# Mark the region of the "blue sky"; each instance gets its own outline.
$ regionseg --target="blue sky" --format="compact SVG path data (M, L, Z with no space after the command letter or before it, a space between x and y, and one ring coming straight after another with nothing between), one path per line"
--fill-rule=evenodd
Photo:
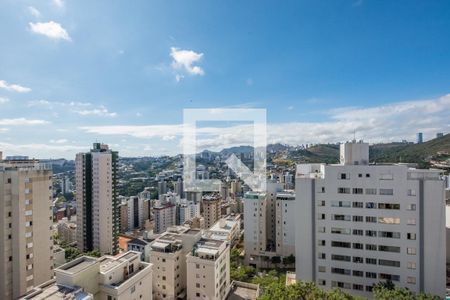
M21 154L39 157L73 157L76 152L87 150L95 140L109 143L123 155L141 156L179 153L182 132L183 108L266 108L269 142L283 142L293 144L342 141L356 136L372 143L386 141L413 140L415 132L423 131L426 139L432 138L437 131L450 132L450 1L379 1L357 0L313 1L147 1L3 0L0 4L0 146L6 155ZM215 137L204 142L201 147L215 149L243 143L236 127L224 132L223 127Z

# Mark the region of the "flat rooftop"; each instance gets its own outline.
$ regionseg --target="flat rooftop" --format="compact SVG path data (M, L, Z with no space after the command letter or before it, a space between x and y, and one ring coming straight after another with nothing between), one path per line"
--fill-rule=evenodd
M57 270L61 270L67 273L71 274L75 274L84 270L97 263L98 262L97 258L90 257L86 256L84 256L63 265L56 269Z
M258 298L259 294L259 286L257 285L248 283L233 281L231 285L231 288L228 295L227 294L226 300L255 300Z
M58 300L62 299L73 300L90 300L94 297L90 294L77 287L72 288L56 284L55 280L45 283L44 284L35 288L22 298L20 299L27 300Z

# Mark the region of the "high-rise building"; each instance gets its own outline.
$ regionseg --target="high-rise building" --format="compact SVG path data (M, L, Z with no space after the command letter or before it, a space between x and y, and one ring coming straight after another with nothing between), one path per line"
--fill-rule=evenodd
M113 299L118 300L141 299L152 299L152 264L141 261L141 253L133 251L129 251L118 256L103 256L99 258L84 256L67 263L55 269L55 279L47 282L34 289L21 300L77 299L89 300L100 299Z
M70 222L67 217L64 217L58 222L57 227L58 236L61 242L68 244L70 244L74 242L76 242L77 236L76 223Z
M154 233L161 233L165 232L167 228L176 225L176 205L169 203L162 203L158 200L153 209L154 217Z
M201 231L181 226L171 228L150 244L150 261L154 266L154 270L153 291L154 299L184 299L186 296L186 291L187 281L190 282L192 278L187 279L186 266L186 254L192 250L196 242L200 240L201 236ZM187 273L191 276L193 273Z
M122 199L119 205L120 223L120 232L125 232L129 230L129 227L128 202L124 196L123 198L125 199Z
M205 220L205 228L209 228L220 219L220 210L221 198L220 196L216 194L211 194L213 195L206 195L202 197L203 211L203 216Z
M416 134L416 143L419 144L423 143L423 134L424 133L420 132Z
M292 191L285 191L281 192L278 192L276 196L276 230L276 254L282 257L287 257L291 255L295 255L295 193Z
M337 165L317 164L305 164L297 166L296 181L296 275L298 279L313 281L325 289L339 287L353 294L370 297L373 285L381 281L390 280L397 286L405 287L414 292L424 292L444 297L446 289L445 235L444 184L439 170L428 170L411 168L404 164L382 165L368 165L368 144L354 141L341 145L341 164Z
M2 160L0 151L0 275L0 299L15 299L29 291L35 286L51 279L53 275L53 245L51 228L52 224L52 173L51 166L40 163L36 160Z
M184 222L191 220L196 217L200 217L200 203L195 203L192 201L186 201L184 198L181 202L176 205L176 225L182 225L186 223Z
M127 204L128 212L128 229L131 230L142 228L144 225L145 220L144 219L144 214L143 201L144 199L137 196L131 196L128 200L128 206Z
M436 138L440 138L444 136L444 133L440 132L439 131L436 135Z
M117 254L119 249L118 246L118 236L120 228L120 214L118 194L117 190L118 152L110 150L106 144L94 143L90 152L84 153L80 153L76 155L76 180L77 222L77 245L80 250L85 251L89 251L96 249L102 253Z
M186 255L186 266L187 272L190 276L187 282L187 299L196 299L225 300L230 288L230 250L228 242L210 239L201 239L196 243L191 252Z
M174 192L178 194L181 198L184 198L184 191L183 182L181 178L178 178L176 182L174 182Z
M158 196L161 197L161 195L162 195L167 193L167 182L164 180L160 180L158 183Z

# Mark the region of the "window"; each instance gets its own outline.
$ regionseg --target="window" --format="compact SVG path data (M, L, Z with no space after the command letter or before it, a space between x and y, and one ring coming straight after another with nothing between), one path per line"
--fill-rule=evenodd
M324 193L325 193L325 187L321 187L321 192Z
M366 278L370 278L375 279L377 278L377 274L373 272L366 272Z
M416 191L413 189L408 189L407 194L409 196L416 196Z
M363 188L353 188L352 191L353 194L363 194Z
M351 270L347 269L339 268L333 268L332 266L331 271L331 273L345 275L351 275Z
M355 235L362 236L363 234L363 230L359 229L353 229L353 235Z
M373 286L366 286L365 288L367 292L372 292L373 290Z
M390 217L379 217L378 219L379 223L386 224L400 224L400 218Z
M377 259L375 258L366 258L366 264L371 264L376 265L377 263Z
M377 208L376 207L376 203L372 202L367 202L366 204L366 208L371 209Z
M410 204L407 206L407 210L415 211L416 209L416 204Z
M357 249L362 250L363 248L363 244L361 243L353 243L353 249Z
M354 258L353 256L353 263L363 263L364 261L363 257L359 257L355 256Z
M392 203L379 203L378 206L379 209L395 210L399 210L400 208L400 204Z
M323 253L319 252L318 254L318 258L321 259L326 259L326 253Z
M400 232L381 231L378 232L379 237L386 238L393 238L400 239L401 235Z
M362 277L364 276L364 272L363 271L353 270L352 273L352 275L358 277Z
M331 207L351 207L351 205L350 201L331 201Z
M410 255L416 255L416 248L407 248L407 254Z
M318 281L318 285L322 286L326 285L326 280L320 279Z
M414 218L408 218L407 223L409 225L416 225L416 219Z
M365 192L367 196L368 195L376 195L377 193L377 189L375 188L366 188Z
M352 243L348 242L332 241L331 244L332 247L349 248L351 248L351 244Z
M416 268L416 262L408 262L407 264L407 268L410 269L411 269L415 270Z
M349 215L334 214L333 216L332 214L332 220L341 221L351 221L351 216Z
M377 236L377 232L373 230L366 230L365 233L365 235L371 237L375 237Z
M318 246L325 246L326 245L326 241L324 240L318 240Z
M331 233L334 234L344 234L349 235L351 231L349 230L351 229L345 228L338 228L332 227L331 229Z
M363 222L363 216L353 216L353 222Z
M345 180L346 179L350 179L350 178L349 174L344 173L340 173L339 176L339 178Z
M325 220L326 216L325 214L321 213L319 213L318 216L318 220Z
M325 201L324 200L320 200L319 202L318 200L318 206L322 207L325 206Z
M414 277L408 276L407 279L407 283L412 284L416 284L416 278Z
M388 252L399 253L400 253L400 247L396 246L379 245L378 247L378 251Z
M395 275L383 273L379 273L379 279L390 280L394 281L398 281L400 280L400 276L399 275Z
M381 189L380 187L379 194L382 195L393 195L393 189Z
M325 233L326 229L325 227L318 227L318 232L321 233ZM284 232L284 237L286 235Z
M196 283L196 288L200 288L201 284L200 286L200 283Z
M400 267L400 262L398 261L389 260L383 259L379 259L378 262L379 265L385 266L396 267Z
M132 294L133 293L134 293L136 288L134 287L136 286L132 286L130 290ZM163 285L163 287L164 287L164 286Z
M373 216L366 216L366 222L369 223L375 223L377 222L377 218Z
M416 240L416 234L414 233L407 233L407 239L410 240Z
M318 266L318 272L326 272L326 267L324 266Z
M351 261L351 257L350 256L342 255L332 254L331 256L331 260L340 261L344 261L349 262Z
M377 245L373 244L366 244L366 250L372 251L376 251L377 249Z
M366 173L366 178L370 178L370 174L368 173Z
M339 187L338 189L338 193L341 194L350 194L350 188Z
M363 208L363 202L353 202L352 204L353 208Z

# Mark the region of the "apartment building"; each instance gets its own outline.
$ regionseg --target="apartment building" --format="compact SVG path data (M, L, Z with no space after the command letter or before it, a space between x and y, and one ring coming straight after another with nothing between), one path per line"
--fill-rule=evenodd
M120 218L119 201L117 191L117 173L118 153L109 149L108 145L98 143L94 143L90 152L86 153L78 153L76 156L76 180L77 222L77 245L80 250L85 251L98 250L103 254L107 253L112 254L118 253L118 236L120 228Z
M444 297L446 272L445 267L445 230L444 183L439 170L427 170L411 168L404 164L388 165L369 165L369 147L367 143L353 141L341 145L341 163L337 165L313 164L297 165L296 184L297 207L295 211L296 219L296 275L298 279L313 281L323 288L329 289L337 287L357 295L371 297L372 285L381 281L392 280L395 285L407 288L414 292L423 292Z
M189 274L189 279L187 283L187 299L193 300L197 299L224 300L229 292L230 286L230 250L228 242L210 239L200 239L195 245L193 249L186 257L186 262L187 274Z
M49 281L36 288L21 299L26 300L63 299L102 300L109 300L152 299L152 264L140 261L140 252L129 251L119 256L105 256L98 258L89 257L85 256L78 258L55 269L55 279Z
M291 255L295 255L295 217L296 219L295 210L295 192L286 190L287 191L277 192L276 197L276 204L275 206L276 214L275 218L276 222L276 254L282 257L287 257Z
M200 217L200 203L195 203L192 201L186 201L185 199L183 199L179 202L181 203L177 203L176 210L176 225L182 225L196 217Z
M150 244L151 249L150 254L150 262L154 265L153 282L153 293L154 299L163 299L174 300L180 298L182 299L186 297L187 276L186 271L186 254L192 250L195 244L201 237L201 231L188 228L180 226L171 228Z
M257 267L261 267L268 268L273 267L284 257L295 254L295 241L294 237L295 227L295 214L293 208L295 208L295 194L291 191L282 191L282 185L274 181L267 181L267 192L247 192L244 196L244 234L245 260L247 264Z
M230 215L225 217L218 220L212 227L205 231L203 235L205 238L224 241L228 242L231 246L238 242L241 234L241 215Z
M36 160L29 160L25 157L14 160L3 160L0 151L0 267L0 299L16 299L38 285L51 279L53 272L53 245L51 228L52 224L52 171L51 166L40 163Z
M170 227L176 225L176 205L171 203L161 203L160 201L156 201L154 208L153 206L154 222L154 233L162 233L166 231Z
M65 217L64 216L57 224L57 230L58 236L60 241L67 244L70 244L77 241L77 230L76 223L72 222L71 222Z
M131 196L127 201L128 205L127 206L128 212L127 210L128 216L128 230L132 230L137 229L144 227L144 209L143 205L144 199L137 196Z
M212 194L210 195L206 195L202 197L203 216L205 220L205 228L210 228L220 217L220 211L221 197L217 194Z
M121 232L125 232L129 230L129 223L128 206L128 202L126 199L122 199L120 202L119 207L120 222L119 231Z

